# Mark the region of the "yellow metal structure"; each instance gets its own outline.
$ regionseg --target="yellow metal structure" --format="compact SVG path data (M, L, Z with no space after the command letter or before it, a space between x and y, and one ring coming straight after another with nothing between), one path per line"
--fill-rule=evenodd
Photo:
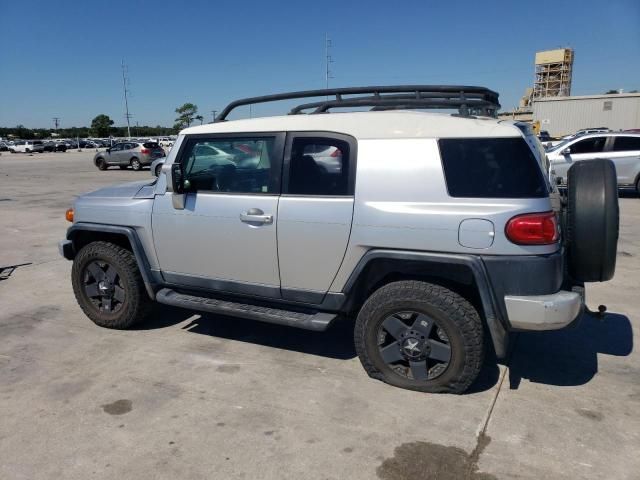
M540 98L562 96L570 96L571 91L572 71L574 56L573 49L567 48L537 52L535 56L535 79L533 93L533 99Z

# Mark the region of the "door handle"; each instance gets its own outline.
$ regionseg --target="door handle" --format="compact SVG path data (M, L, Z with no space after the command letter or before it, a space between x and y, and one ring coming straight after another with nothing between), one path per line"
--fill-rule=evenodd
M263 211L256 208L252 208L245 213L240 215L240 220L245 223L266 224L273 224L273 215L265 215Z

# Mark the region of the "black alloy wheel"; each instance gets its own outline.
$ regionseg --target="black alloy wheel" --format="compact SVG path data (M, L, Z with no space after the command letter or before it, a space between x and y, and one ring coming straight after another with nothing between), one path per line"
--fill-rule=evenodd
M434 319L422 313L413 311L401 311L387 317L381 324L378 330L378 348L382 359L394 372L409 379L421 381L434 379L445 373L451 358L451 348L447 335Z
M83 289L84 293L97 310L102 313L118 313L126 300L126 293L119 273L114 266L104 261L97 260L87 264L83 273Z

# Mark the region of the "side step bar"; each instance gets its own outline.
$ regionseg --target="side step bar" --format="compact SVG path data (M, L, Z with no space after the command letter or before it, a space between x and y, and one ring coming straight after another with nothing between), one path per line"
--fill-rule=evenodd
M313 313L305 313L233 302L178 293L171 289L164 288L156 293L156 301L163 304L199 311L223 315L239 317L315 331L325 331L336 317L335 314L321 312Z

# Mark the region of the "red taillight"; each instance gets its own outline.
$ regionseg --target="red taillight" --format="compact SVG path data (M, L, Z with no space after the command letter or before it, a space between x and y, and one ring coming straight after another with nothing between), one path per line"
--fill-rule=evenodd
M334 158L341 157L342 155L342 153L340 149L336 148L331 154L330 156Z
M543 213L539 213L520 215L509 220L506 227L506 236L512 243L527 245L543 245L555 243L558 239L558 228L556 216L554 212L547 212Z
M141 151L142 154L150 154L151 152L151 150L146 148L142 148Z

